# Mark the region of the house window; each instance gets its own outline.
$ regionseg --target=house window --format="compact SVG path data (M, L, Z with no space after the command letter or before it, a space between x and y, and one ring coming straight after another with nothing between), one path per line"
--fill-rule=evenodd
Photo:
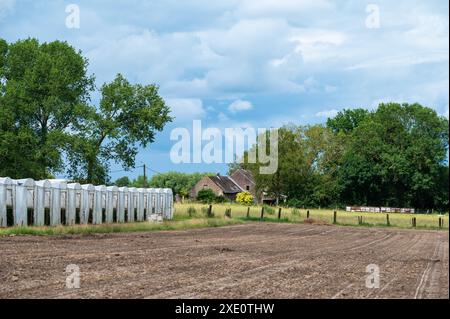
M250 186L248 184L246 187L247 192L248 191L250 190Z
M206 183L204 186L203 184L203 188L208 188L208 185Z

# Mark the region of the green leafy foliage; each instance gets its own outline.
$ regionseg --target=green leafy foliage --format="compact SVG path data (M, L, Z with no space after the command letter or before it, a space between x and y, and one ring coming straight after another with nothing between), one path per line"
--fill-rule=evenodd
M178 194L183 197L187 197L189 192L198 181L205 176L215 175L211 173L192 173L168 172L166 173L156 174L152 176L151 180L149 182L149 187L162 188L171 188L174 194Z
M70 178L80 181L100 184L107 183L110 160L121 164L126 169L134 167L138 146L146 146L154 141L155 133L162 130L166 123L171 121L170 110L158 93L158 87L153 84L145 85L129 83L120 73L112 82L104 84L101 88L101 100L98 106L89 105L91 94L94 89L94 77L87 74L88 60L66 42L58 41L40 43L35 39L19 40L11 45L0 39L0 175L16 178L30 177L36 179L47 178L56 173L66 173Z
M127 187L131 185L131 183L130 179L126 176L119 178L115 181L115 183L114 184L119 187Z
M435 208L439 210L448 210L448 181L449 175L447 159L448 145L448 119L437 115L434 110L417 104L407 104L390 103L381 105L373 111L358 109L339 112L337 116L327 121L327 125L299 126L292 125L280 127L278 134L279 162L277 173L269 175L259 173L260 164L249 164L244 153L244 162L239 167L250 169L255 177L257 191L280 199L285 196L289 207L341 207L347 205L363 205L426 208Z
M212 203L215 201L216 197L216 195L213 190L209 189L210 188L207 188L200 190L197 195L197 200L204 203Z
M40 44L36 39L25 39L8 45L5 41L0 40L0 166L0 175L8 175L15 178L31 177L36 179L49 177L53 173L63 171L64 167L62 155L66 148L74 131L85 121L86 114L90 113L88 104L89 94L94 88L94 78L87 75L88 62L72 47L65 42L57 41Z

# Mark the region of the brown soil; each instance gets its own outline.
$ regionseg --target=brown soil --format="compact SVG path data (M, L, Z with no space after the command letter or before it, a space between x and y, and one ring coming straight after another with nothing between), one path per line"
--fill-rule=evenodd
M274 223L250 223L243 225L182 231L109 234L84 236L44 237L28 236L0 237L0 298L356 298L449 298L448 269L449 233L441 231L428 231ZM79 289L66 289L66 267L69 263L79 265L81 283ZM366 288L366 267L370 264L377 264L380 270L380 287L376 289Z
M314 218L308 218L303 221L304 224L322 225L328 225L330 224L326 221L313 219Z

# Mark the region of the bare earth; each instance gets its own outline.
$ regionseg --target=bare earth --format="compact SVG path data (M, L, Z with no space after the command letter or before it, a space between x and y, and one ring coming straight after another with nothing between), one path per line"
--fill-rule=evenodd
M24 236L0 237L0 298L449 298L448 264L449 242L449 233L441 231L424 231L389 229L341 227L321 225L312 225L261 223L252 223L243 225L182 231L110 234L87 236L44 237ZM69 263L79 265L81 284L80 289L66 289L66 267ZM380 267L380 287L376 289L366 288L366 267L371 263Z

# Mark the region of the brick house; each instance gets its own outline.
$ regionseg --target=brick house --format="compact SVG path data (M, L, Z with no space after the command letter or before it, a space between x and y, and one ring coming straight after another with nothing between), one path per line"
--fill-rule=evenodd
M268 197L264 192L262 196L257 196L256 188L256 184L251 171L243 169L238 169L229 176L222 176L218 174L215 176L204 176L191 190L189 196L192 198L196 198L200 190L207 188L212 189L217 196L223 196L233 201L235 201L237 193L247 191L251 193L254 197L256 202L260 203L273 204L275 199Z
M216 196L223 196L232 201L235 201L237 193L244 191L239 185L228 176L221 176L219 173L215 176L204 176L191 190L189 196L192 198L196 198L200 190L209 188L209 189L213 190Z
M230 177L237 184L245 191L246 191L250 192L256 199L256 184L253 177L252 173L248 170L242 169L238 169L232 173Z
M276 201L274 198L270 197L264 192L261 194L257 195L256 187L256 183L254 179L251 171L243 169L238 169L232 173L230 177L234 181L245 191L250 192L254 197L256 202L260 204L263 203L273 205Z

